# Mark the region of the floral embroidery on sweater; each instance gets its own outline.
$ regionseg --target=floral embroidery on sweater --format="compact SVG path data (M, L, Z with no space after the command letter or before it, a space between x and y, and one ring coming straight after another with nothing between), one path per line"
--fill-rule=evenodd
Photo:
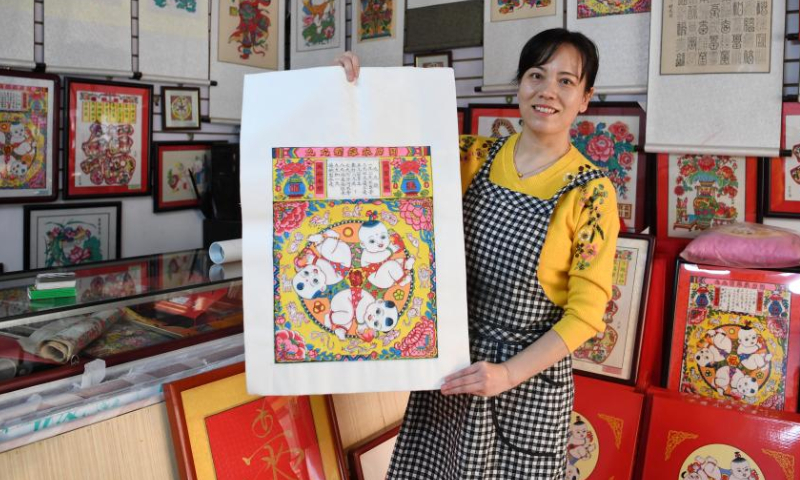
M582 196L581 203L582 201L584 211L588 210L589 214L588 220L584 226L578 231L578 241L575 248L574 257L573 268L577 270L585 270L590 267L592 260L597 256L599 247L600 241L605 240L605 235L603 229L600 224L601 216L600 207L608 196L608 193L602 183L597 183L592 189L591 195L589 192L588 185L581 187Z

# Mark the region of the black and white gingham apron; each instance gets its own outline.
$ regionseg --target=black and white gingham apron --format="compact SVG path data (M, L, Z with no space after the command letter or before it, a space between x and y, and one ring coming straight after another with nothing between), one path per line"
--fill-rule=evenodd
M571 356L567 357L517 387L491 398L468 395L443 396L437 391L412 392L401 430L393 454L387 479L465 480L472 479L564 479L566 444L574 393ZM540 199L496 185L489 180L489 172L497 153L505 142L505 138L499 140L490 148L487 159L468 189L464 199L464 224L467 265L471 359L475 361L503 362L518 353L550 329L562 316L564 310L548 299L536 275L540 254L556 204L563 194L604 175L598 168L586 169L549 199Z

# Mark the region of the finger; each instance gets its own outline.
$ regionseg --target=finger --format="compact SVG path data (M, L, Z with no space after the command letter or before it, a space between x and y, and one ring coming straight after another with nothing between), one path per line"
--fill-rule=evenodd
M477 391L483 388L483 384L479 379L472 377L468 377L464 379L460 379L443 385L440 390L442 394L446 395L462 393L469 393Z
M357 79L360 75L360 61L357 55L353 54L352 55L352 61L354 72L354 76L353 81Z
M445 383L450 381L476 372L479 368L477 363L471 365L448 376L444 378Z
M479 381L480 377L474 374L468 375L453 379L444 383L440 389L448 390L460 386Z

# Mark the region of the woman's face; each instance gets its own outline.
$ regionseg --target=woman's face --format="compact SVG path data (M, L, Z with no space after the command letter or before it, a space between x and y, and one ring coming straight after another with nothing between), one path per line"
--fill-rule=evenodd
M593 90L585 91L586 81L581 79L582 57L576 48L566 43L558 48L548 63L528 69L521 78L518 91L518 97L520 112L526 128L539 136L549 136L568 135L569 130L577 115L587 109Z

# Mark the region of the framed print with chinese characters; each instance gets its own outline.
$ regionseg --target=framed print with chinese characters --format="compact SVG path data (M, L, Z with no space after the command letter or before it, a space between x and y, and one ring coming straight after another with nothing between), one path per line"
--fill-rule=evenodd
M154 211L158 212L163 211L196 208L201 204L197 194L203 195L207 190L210 181L209 176L211 149L211 144L207 143L183 142L163 142L154 144L155 156L153 167L154 191L153 199Z
M680 0L663 0L660 75L726 73L769 73L772 38L772 1L720 2L705 8Z
M144 195L149 194L149 160L152 129L152 86L144 85L66 78L67 128L65 146L64 190L65 198L75 198Z
M781 150L789 150L789 156L765 159L764 180L764 201L763 216L800 218L800 103L783 103Z
M586 158L599 167L603 168L616 189L619 215L630 232L641 232L647 225L647 217L645 213L645 188L647 164L646 157L643 150L645 130L645 111L635 102L600 102L591 103L587 111L579 115L570 129L571 142Z
M800 298L797 286L800 282L800 273L704 266L680 262L676 274L676 295L667 384L668 388L706 397L778 410L795 411L798 405L798 375L800 371L800 356L797 351L800 334Z
M757 480L793 480L798 478L800 439L796 433L800 427L800 418L797 414L750 407L732 407L708 400L652 388L648 392L651 418L643 432L640 478L651 480L700 479Z
M274 363L431 359L438 357L438 348L435 253L434 248L432 155L428 146L374 147L305 147L277 148L273 150L274 248Z
M59 78L55 75L34 74L8 70L0 72L0 203L46 201L55 200L58 189L57 173L58 167L56 141L59 129Z
M490 14L491 22L496 22L510 20L517 20L543 16L555 15L558 2L555 0L488 0L490 4Z
M622 234L618 237L613 272L612 298L607 304L603 319L606 324L606 330L593 337L573 352L573 368L577 371L631 384L636 381L636 369L638 365L640 338L644 323L647 299L654 238L649 236L628 234Z
M229 480L247 478L259 478L311 480L318 479L345 480L345 466L331 396L299 396L261 397L247 394L245 384L244 363L237 363L164 385L165 399L179 473L182 479L198 480L207 479Z
M178 87L162 87L161 91L162 113L162 130L199 130L201 127L200 114L200 92L199 88Z
M744 221L755 222L757 214L757 162L755 158L710 155L674 154L659 154L657 161L657 237L692 238L710 227Z
M44 268L53 268L120 258L121 248L121 202L92 203L39 206L25 205L24 210L24 252L23 265L24 269Z
M510 105L500 104L496 105L488 104L469 105L469 128L472 135L496 138L509 136L522 131L522 120L520 116L518 105Z
M219 23L217 43L218 47L218 61L249 66L258 68L274 70L278 69L278 49L281 48L280 19L278 14L279 2L268 0L219 0Z

